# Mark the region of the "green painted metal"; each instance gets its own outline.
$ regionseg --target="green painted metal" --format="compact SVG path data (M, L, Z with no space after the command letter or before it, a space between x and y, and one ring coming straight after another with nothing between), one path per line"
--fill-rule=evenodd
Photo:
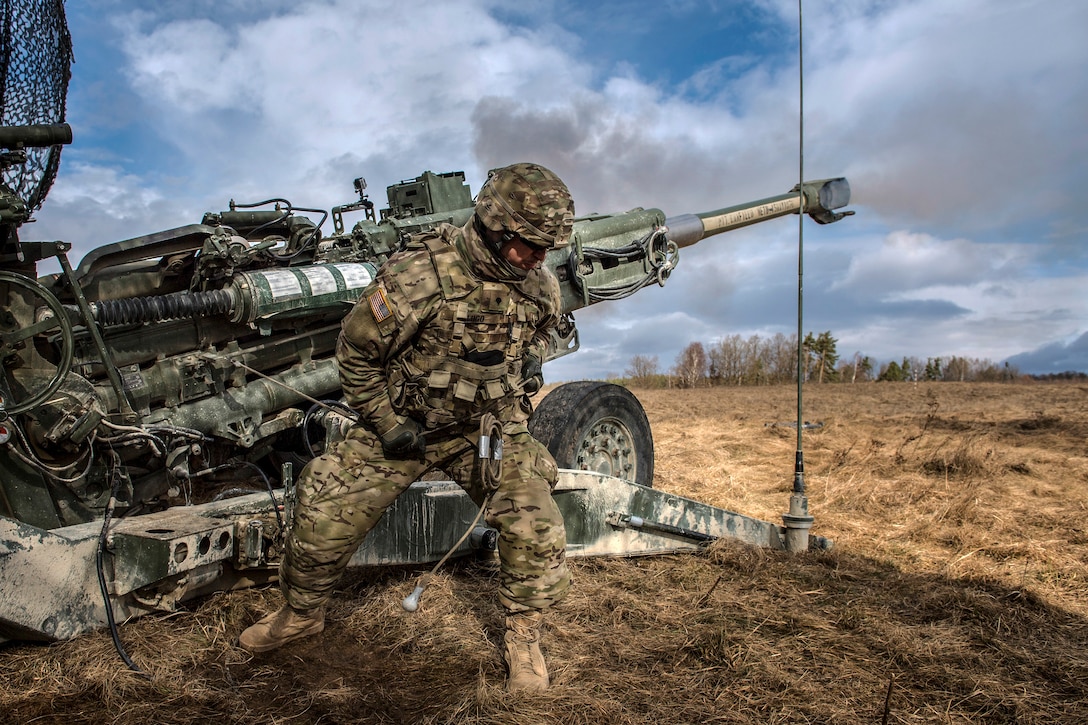
M278 200L270 211L232 203L229 211L205 214L201 223L98 247L73 270L64 243L23 243L5 226L8 253L0 279L0 337L5 369L0 388L0 638L59 640L105 625L107 600L118 620L177 608L181 602L208 592L273 581L282 549L281 523L287 515L281 491L208 502L218 488L283 485L268 476L285 461L299 466L313 454L310 437L336 439L345 420L321 407L341 395L334 352L341 319L383 262L402 245L407 235L442 223L465 224L473 212L463 174L425 174L389 188L390 208L377 223L365 197L340 209L369 211L351 230L319 238L316 224ZM622 454L578 459L589 471L561 471L554 495L567 524L570 557L648 555L697 550L721 536L775 549L786 546L783 527L616 478L638 457L625 449ZM563 313L550 359L578 349L572 311L606 299L618 299L668 279L682 247L739 226L801 210L795 193L701 214L666 218L659 209L641 209L577 219L570 247L550 252L546 262L560 281ZM489 555L495 532L478 525L464 544L457 543L478 513L470 498L453 482L415 482L384 516L353 557L352 566L422 565L439 560L454 545L458 556ZM804 185L804 212L820 221L834 221L850 193L844 179ZM602 409L590 433L592 445L620 449L630 435ZM111 520L101 557L107 599L102 599L96 562L110 499L125 516ZM29 283L38 260L58 256L64 272ZM827 546L827 540L811 536L809 546ZM64 379L54 389L50 372Z
M123 619L157 611L175 611L184 600L244 584L273 582L278 562L280 531L273 506L283 507L283 489L272 493L251 494L220 502L173 508L157 513L123 519L112 525L107 539L105 579L116 618ZM699 551L709 539L726 538L773 549L785 549L783 527L672 494L593 472L562 470L553 495L563 513L568 535L569 558L654 555ZM106 618L94 563L102 525L92 522L47 531L0 516L0 591L6 593L0 611L0 639L64 640L105 626ZM455 545L475 519L478 508L458 485L449 481L415 482L389 509L350 561L352 567L422 565L438 561ZM491 538L482 530L456 548L454 556L488 556ZM829 540L811 536L809 548L830 548ZM690 534L654 531L655 526L685 530ZM644 520L641 528L630 524L632 516Z
M269 317L311 316L314 310L356 301L365 287L374 279L377 269L375 265L367 263L313 264L296 268L281 268L239 273L229 289L238 301L233 320L250 322Z

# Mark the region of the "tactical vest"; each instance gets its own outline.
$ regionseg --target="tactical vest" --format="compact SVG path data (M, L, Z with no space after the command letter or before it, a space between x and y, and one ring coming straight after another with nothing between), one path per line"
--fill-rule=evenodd
M412 347L388 362L387 370L390 398L395 410L424 422L429 430L454 423L473 424L487 410L506 420L518 407L523 359L536 329L545 315L543 305L511 284L477 279L455 246L438 237L425 237L421 241L429 252L443 300L435 317L422 324Z

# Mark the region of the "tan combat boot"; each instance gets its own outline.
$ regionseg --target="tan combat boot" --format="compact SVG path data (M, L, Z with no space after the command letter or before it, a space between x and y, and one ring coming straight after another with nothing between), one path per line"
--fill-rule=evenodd
M506 631L504 637L505 650L504 655L509 671L507 691L542 691L548 688L550 682L544 658L539 647L541 626L544 614L539 610L516 613L506 617Z
M320 607L307 611L298 611L285 604L281 609L264 617L256 623L243 631L239 638L239 646L252 653L261 653L277 649L283 645L300 638L321 632L324 628L324 608Z

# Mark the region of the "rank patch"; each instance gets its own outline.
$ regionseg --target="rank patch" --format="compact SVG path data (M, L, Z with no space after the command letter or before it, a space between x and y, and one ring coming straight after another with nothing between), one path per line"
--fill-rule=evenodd
M376 322L380 323L392 316L383 287L378 287L375 291L368 296L368 303L371 309Z

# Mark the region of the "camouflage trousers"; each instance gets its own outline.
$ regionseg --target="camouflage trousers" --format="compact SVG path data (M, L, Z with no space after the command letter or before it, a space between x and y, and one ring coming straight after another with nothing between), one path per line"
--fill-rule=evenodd
M281 588L289 605L304 611L324 604L364 538L398 496L430 469L442 469L480 506L486 495L482 488L475 433L429 444L424 459L403 460L386 458L375 433L355 425L344 440L331 445L327 453L309 462L298 479L296 504L280 573ZM557 479L557 467L549 451L529 434L523 423L505 424L502 478L484 513L486 523L497 530L500 565L499 600L510 613L549 607L563 597L572 579L565 560L566 533L562 516L550 493Z

